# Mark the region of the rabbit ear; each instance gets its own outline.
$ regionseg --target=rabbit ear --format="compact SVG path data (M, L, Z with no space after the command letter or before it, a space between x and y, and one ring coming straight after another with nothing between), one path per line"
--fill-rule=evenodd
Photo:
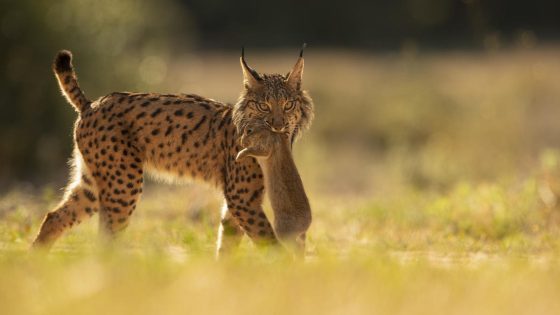
M261 85L262 79L258 73L250 67L247 64L244 57L244 47L242 47L242 49L240 61L243 72L244 80L244 84L246 88L255 88Z
M289 85L293 88L297 90L301 89L301 84L304 66L303 52L306 47L306 44L304 43L301 49L299 57L294 66L290 72L286 80Z

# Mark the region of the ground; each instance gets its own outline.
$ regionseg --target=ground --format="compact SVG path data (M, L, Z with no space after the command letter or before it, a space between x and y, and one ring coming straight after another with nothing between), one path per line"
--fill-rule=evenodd
M237 253L219 262L213 259L221 202L218 192L192 184L177 186L149 182L128 229L113 246L107 247L97 241L97 219L87 221L60 240L49 255L30 255L27 250L45 212L59 202L61 182L37 185L15 184L0 195L0 307L3 314L91 314L108 313L163 314L182 313L227 314L560 314L560 188L560 128L557 104L560 97L558 47L542 49L417 55L414 51L403 51L402 55L374 56L358 53L309 51L303 83L315 99L317 113L315 125L294 148L295 158L308 193L315 218L309 232L307 261L293 262L272 252L256 250L246 239ZM203 82L193 92L222 99L237 93L240 77L238 65L224 62L232 57L212 56L202 59L206 71L179 71L170 74L172 82ZM288 69L293 60L279 58L283 54L258 56L252 64L260 71L281 70L276 61ZM185 91L187 87L170 85L164 92Z

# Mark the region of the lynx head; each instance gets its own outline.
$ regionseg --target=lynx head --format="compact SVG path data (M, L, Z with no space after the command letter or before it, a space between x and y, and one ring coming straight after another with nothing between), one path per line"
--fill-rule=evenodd
M274 132L285 133L290 137L292 143L305 130L309 127L313 118L313 102L307 92L302 89L302 77L304 65L303 52L304 44L299 57L292 70L287 75L273 74L260 74L247 65L243 51L240 59L244 77L244 88L233 111L233 120L240 134L244 133L249 126L265 126Z

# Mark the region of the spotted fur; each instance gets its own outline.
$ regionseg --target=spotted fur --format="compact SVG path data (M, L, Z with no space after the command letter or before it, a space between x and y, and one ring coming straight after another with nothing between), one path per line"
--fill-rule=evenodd
M312 118L312 103L308 95L300 89L303 60L301 56L290 76L264 75L258 85L251 81L244 66L245 87L237 104L232 106L193 94L170 94L115 92L90 102L79 87L72 63L72 55L67 51L61 51L56 57L53 68L63 94L79 113L74 130L74 176L61 203L45 217L33 247L48 247L67 230L98 212L100 219L100 231L112 236L126 227L142 193L145 170L178 178L198 179L212 184L224 193L225 204L219 231L218 252L225 251L237 244L244 232L257 244L277 244L276 235L262 208L264 189L263 172L255 159L236 161L236 155L242 149L238 138L248 122L261 120L272 128L282 128L294 138L307 128ZM274 114L257 113L255 106L256 102L264 102L274 108ZM287 101L293 102L293 110L278 112Z

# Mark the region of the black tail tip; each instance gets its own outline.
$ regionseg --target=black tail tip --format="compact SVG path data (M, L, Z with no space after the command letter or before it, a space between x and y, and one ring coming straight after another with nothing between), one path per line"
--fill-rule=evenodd
M53 66L55 72L59 73L63 72L72 71L72 66L71 62L72 58L72 54L70 51L66 50L62 50L57 53Z

